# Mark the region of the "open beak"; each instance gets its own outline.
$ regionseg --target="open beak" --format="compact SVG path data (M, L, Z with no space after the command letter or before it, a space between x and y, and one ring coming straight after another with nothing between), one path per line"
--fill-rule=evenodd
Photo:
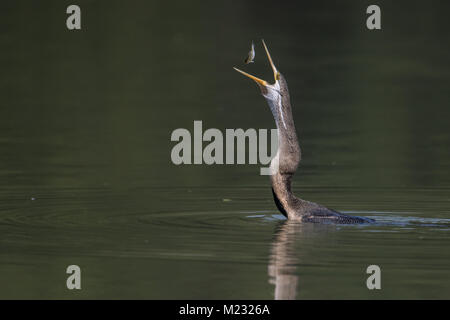
M263 39L262 42L265 49L268 59L274 74L274 79L276 83L279 80L280 76L273 62L267 47ZM260 86L265 87L269 86L268 82L266 81L256 77L236 68L237 67L233 67L235 70L239 72L253 80Z

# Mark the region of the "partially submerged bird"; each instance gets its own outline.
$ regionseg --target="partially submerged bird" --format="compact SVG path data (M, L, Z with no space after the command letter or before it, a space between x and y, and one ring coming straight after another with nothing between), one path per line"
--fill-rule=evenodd
M245 64L254 63L255 54L254 45L254 44L252 40L251 49L248 54L247 58L244 60Z
M278 71L273 62L264 40L262 40L269 62L273 71L275 83L271 85L266 81L249 74L234 67L234 69L253 80L257 83L272 112L278 131L278 150L276 155L271 162L271 178L272 190L275 203L280 212L289 219L305 222L347 224L354 224L375 222L371 219L346 215L318 204L298 198L291 192L291 180L298 167L301 157L301 152L298 141L291 109L291 105L287 83L283 75Z

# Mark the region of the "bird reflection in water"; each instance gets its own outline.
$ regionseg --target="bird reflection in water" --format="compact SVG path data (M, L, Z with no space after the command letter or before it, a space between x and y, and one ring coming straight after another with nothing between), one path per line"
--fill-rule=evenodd
M296 243L302 243L299 240L313 237L322 233L321 231L329 231L334 228L332 225L312 224L306 224L290 220L285 220L280 223L274 233L274 240L272 244L269 264L268 268L269 282L275 286L274 296L275 300L295 300L300 289L299 268L304 261L307 261L307 252L300 250L296 250Z

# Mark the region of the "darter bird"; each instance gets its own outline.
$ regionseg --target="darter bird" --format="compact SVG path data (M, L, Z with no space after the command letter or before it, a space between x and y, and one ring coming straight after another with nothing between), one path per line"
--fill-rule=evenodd
M358 224L375 222L372 219L347 215L325 207L316 203L304 200L297 197L292 193L291 186L292 177L296 171L301 159L301 152L296 133L287 83L285 78L277 69L273 62L264 40L262 40L267 56L273 72L275 82L272 85L265 81L238 69L234 68L237 71L248 77L256 82L268 104L273 115L278 131L278 150L276 155L271 162L271 179L272 191L275 203L280 212L289 219L304 222L346 224Z

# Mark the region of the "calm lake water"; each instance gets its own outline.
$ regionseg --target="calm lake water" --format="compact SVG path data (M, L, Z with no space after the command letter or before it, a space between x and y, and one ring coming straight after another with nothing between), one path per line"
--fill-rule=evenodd
M65 26L65 2L55 1L1 1L0 10L0 298L87 299L349 299L439 299L450 298L450 87L448 9L436 1L396 2L378 1L382 11L382 31L368 31L365 26L367 2L355 1L276 5L272 2L225 2L211 6L189 2L110 1L106 2L76 1L82 10L82 31L68 31ZM193 129L193 120L202 120L205 128L274 128L272 116L256 85L231 69L236 66L270 81L272 76L259 39L264 38L275 62L289 83L294 115L304 157L293 181L297 195L346 213L374 218L377 224L358 226L326 226L288 222L279 214L272 200L269 177L259 175L259 165L174 165L170 160L172 130L179 128ZM80 265L82 272L82 291L66 289L67 265ZM366 267L377 264L381 269L381 290L366 289ZM255 64L242 66L252 40L256 47Z

